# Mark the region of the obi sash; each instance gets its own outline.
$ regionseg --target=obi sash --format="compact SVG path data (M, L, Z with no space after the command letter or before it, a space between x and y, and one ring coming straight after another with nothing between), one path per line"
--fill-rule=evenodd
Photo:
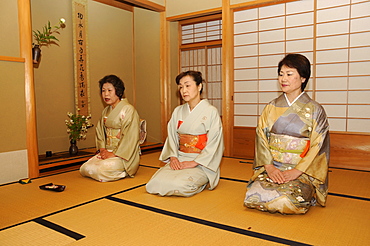
M275 162L276 161L282 163L294 164L298 164L301 159L306 155L309 149L310 145L310 140L307 138L299 138L290 136L271 133L269 140L269 148Z
M185 153L199 153L205 148L207 141L207 134L197 135L183 134L179 134L179 150Z

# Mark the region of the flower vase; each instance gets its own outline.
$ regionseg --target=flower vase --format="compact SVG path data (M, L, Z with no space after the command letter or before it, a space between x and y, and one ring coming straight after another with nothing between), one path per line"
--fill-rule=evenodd
M32 48L33 62L35 64L39 63L39 62L41 55L41 50L39 46L40 45L36 45Z
M70 140L69 154L72 156L75 155L77 155L78 151L78 148L76 144L76 140Z

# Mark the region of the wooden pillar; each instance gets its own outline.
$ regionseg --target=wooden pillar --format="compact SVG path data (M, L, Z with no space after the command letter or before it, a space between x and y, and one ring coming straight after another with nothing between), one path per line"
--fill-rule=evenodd
M169 56L169 52L170 46L168 32L169 26L168 22L166 18L166 11L162 11L160 14L160 75L161 97L161 134L162 142L164 142L167 136L167 122L169 121L171 112L170 111L171 101L170 88L170 77Z
M32 55L32 36L31 17L31 13L30 0L18 0L18 20L19 24L20 46L20 56L25 59L25 91L26 113L26 132L27 134L26 139L28 158L28 174L29 178L35 178L39 176L38 156L38 152L37 133L35 99L34 79L34 75Z
M233 138L234 116L233 103L234 83L233 54L233 12L230 8L230 0L223 0L222 3L222 99L223 97L222 106L222 117L224 136L225 149L224 154L226 156L233 156Z

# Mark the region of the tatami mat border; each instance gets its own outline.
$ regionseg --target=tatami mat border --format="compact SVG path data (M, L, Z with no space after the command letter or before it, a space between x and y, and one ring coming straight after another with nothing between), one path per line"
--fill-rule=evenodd
M85 237L85 236L70 230L66 228L49 221L45 220L41 218L36 218L38 219L34 219L33 221L41 225L58 232L70 237L76 240L79 240Z
M273 242L289 245L311 245L307 244L282 238L260 233L247 230L240 228L214 222L190 216L169 211L138 203L110 196L105 199L107 199L127 205L153 212L161 214L188 221L223 230L244 235Z

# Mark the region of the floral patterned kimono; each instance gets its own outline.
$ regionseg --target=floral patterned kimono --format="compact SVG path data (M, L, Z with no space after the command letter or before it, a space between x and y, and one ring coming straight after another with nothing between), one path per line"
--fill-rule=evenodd
M169 196L173 195L180 196L191 196L202 191L209 182L210 189L214 189L218 184L220 176L219 166L222 158L224 148L223 141L222 123L219 115L217 109L213 106L204 98L191 112L187 103L175 108L168 126L168 135L160 157L160 161L169 162L169 157L177 157L180 162L185 161L196 161L199 165L193 168L189 168L180 170L173 170L168 163L156 172L146 186L147 192L164 196Z
M300 97L289 107L287 100L283 94L268 104L264 109L259 120L256 130L256 147L255 159L253 167L255 171L247 187L246 197L244 203L246 207L272 212L279 212L283 214L303 214L307 212L310 206L318 202L321 206L325 206L326 199L328 191L328 178L327 180L329 157L329 126L324 108L309 97L306 93L302 93ZM295 180L282 184L275 183L268 177L264 167L267 164L271 164L283 171L295 168L303 172L301 176Z
M96 145L97 149L104 148L114 153L117 157L110 158L103 160L98 153L81 166L80 171L81 175L92 178L101 182L118 180L127 176L133 177L137 171L139 166L140 144L139 136L140 128L140 121L138 113L125 97L117 105L113 110L111 106L108 106L103 110L101 119L98 123L96 129Z

